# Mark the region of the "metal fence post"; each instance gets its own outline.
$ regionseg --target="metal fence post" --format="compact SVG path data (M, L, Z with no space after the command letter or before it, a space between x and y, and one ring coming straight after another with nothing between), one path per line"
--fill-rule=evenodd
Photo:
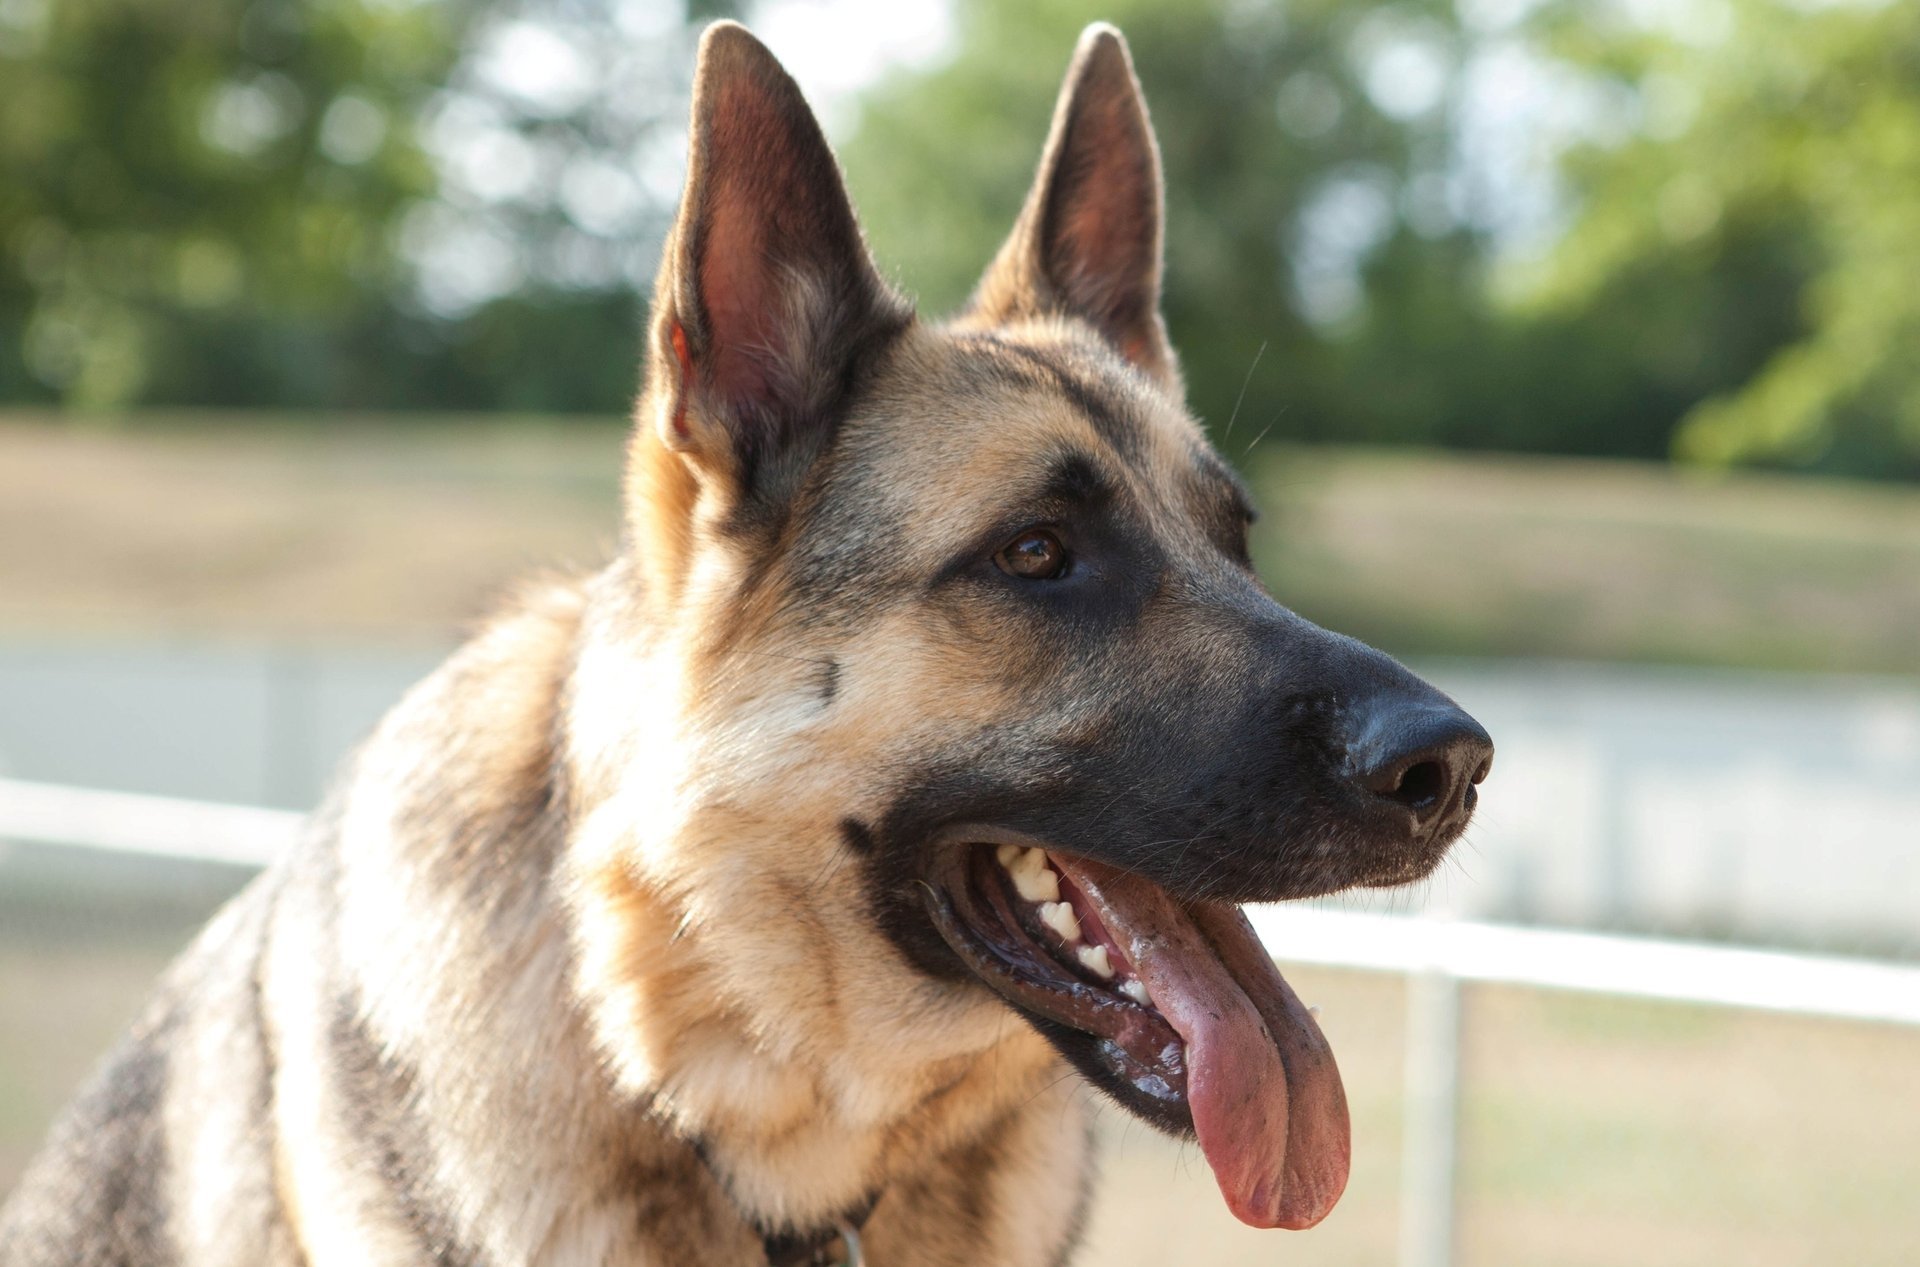
M1460 1057L1460 981L1437 965L1407 975L1408 996L1399 1257L1400 1267L1450 1267L1454 1252L1455 1183Z

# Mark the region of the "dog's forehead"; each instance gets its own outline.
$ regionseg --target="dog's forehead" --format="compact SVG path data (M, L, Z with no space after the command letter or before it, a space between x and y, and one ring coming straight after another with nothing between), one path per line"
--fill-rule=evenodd
M957 530L1035 486L1064 463L1083 463L1106 480L1127 487L1136 503L1154 513L1186 517L1198 502L1238 497L1233 477L1211 449L1197 423L1165 393L1105 349L1077 334L1044 327L1017 332L935 333L904 350L868 393L844 457L858 466L873 495L932 529L949 520Z

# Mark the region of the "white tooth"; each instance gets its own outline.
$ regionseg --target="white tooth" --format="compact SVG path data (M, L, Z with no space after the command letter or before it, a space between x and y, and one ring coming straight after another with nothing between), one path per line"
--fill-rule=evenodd
M1058 902L1060 893L1057 874L1043 864L1039 869L1016 868L1011 873L1016 890L1021 897L1030 902Z
M1144 983L1136 979L1128 979L1119 987L1121 991L1137 1002L1144 1006L1151 1006L1152 1002L1151 997Z
M1077 952L1077 956L1081 964L1103 979L1110 979L1115 975L1110 960L1108 949L1105 945L1082 946Z
M1321 1008L1317 1005L1309 1005L1308 1010L1311 1016L1318 1018L1321 1013Z
M1016 859L1009 868L1015 871L1031 871L1046 867L1047 861L1045 852L1038 848L1029 848L1019 851Z
M1042 903L1039 909L1041 920L1055 931L1065 940L1071 942L1079 939L1081 932L1077 917L1071 906L1065 902L1051 901Z
M996 860L1005 868L1011 871L1022 854L1022 847L1012 844L1000 844L996 850Z

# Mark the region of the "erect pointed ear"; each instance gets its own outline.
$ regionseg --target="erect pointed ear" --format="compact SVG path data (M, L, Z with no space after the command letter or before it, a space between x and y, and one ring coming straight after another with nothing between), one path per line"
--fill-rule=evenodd
M658 277L650 335L647 405L662 441L707 473L735 479L744 493L766 496L782 474L801 467L830 427L859 357L911 320L910 308L882 282L864 245L834 157L798 87L767 48L737 23L711 25L701 42L695 75L687 184Z
M1013 231L977 288L969 310L984 319L1004 321L1051 313L1071 315L1091 324L1128 360L1168 385L1177 385L1179 371L1159 313L1162 246L1162 179L1157 145L1124 38L1113 26L1096 22L1083 32L1061 91L1035 182Z

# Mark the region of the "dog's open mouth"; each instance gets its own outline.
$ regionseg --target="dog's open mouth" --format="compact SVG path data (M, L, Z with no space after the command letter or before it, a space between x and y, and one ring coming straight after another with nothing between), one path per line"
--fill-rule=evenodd
M1345 1187L1351 1151L1345 1094L1331 1051L1311 1014L1281 977L1237 906L1219 902L1182 902L1141 876L1030 843L972 843L943 851L928 891L932 919L950 945L987 984L1030 1015L1091 1037L1095 1080L1140 1116L1177 1130L1191 1126L1233 1214L1254 1227L1306 1228L1326 1217Z

